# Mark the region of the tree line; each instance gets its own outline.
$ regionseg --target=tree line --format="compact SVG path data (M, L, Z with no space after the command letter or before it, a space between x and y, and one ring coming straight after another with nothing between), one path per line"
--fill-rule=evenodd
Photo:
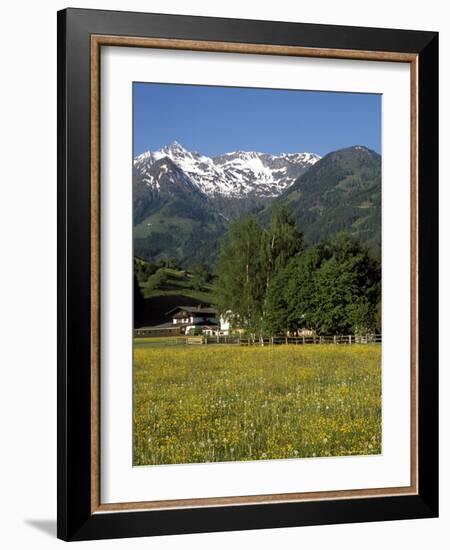
M319 334L366 334L381 331L381 264L362 243L345 233L339 233L332 241L324 241L315 246L306 246L303 236L287 206L277 206L273 208L269 227L264 227L254 215L248 215L233 223L221 248L215 268L214 301L219 313L226 316L234 327L243 329L254 338L283 333L295 334L304 329L312 330Z

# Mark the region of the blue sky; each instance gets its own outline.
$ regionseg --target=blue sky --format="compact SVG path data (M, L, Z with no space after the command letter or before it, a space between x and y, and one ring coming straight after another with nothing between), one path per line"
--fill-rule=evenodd
M276 154L283 152L312 152L322 155L334 150L353 145L363 145L381 153L381 95L364 94L240 88L165 84L133 83L134 131L134 155L150 150L157 150L176 140L189 150L194 150L209 156L237 150L251 150Z

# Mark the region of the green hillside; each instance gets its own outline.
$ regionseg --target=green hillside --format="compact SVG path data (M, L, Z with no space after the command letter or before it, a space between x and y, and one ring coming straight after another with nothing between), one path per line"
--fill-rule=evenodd
M134 254L148 260L153 261L169 257L174 258L184 266L200 263L210 265L217 252L219 239L226 232L228 225L226 218L216 211L201 192L195 187L181 170L168 159L161 159L152 166L148 174L135 174L133 181L133 230ZM158 189L150 188L147 184L147 177L154 177L158 179ZM166 170L160 174L161 167Z
M374 249L379 249L381 242L381 156L365 147L356 146L331 153L325 156L304 174L284 193L276 200L289 207L307 240L313 244L333 237L340 231L344 230L360 240L367 243ZM267 217L268 213L264 211L263 216Z
M198 272L182 270L177 268L159 267L151 274L142 276L142 269L154 265L140 258L135 258L135 272L138 282L140 294L137 316L137 325L142 326L163 323L167 321L166 313L177 306L182 305L188 306L207 305L211 305L211 298L212 284L206 280L208 276L207 272L202 273L199 265Z
M183 265L189 265L193 263L202 263L210 265L218 250L220 238L226 233L227 225L224 221L211 216L207 219L197 219L179 214L168 216L163 212L158 212L150 216L134 227L134 249L136 254L149 260L156 260L167 257L174 257Z
M249 212L255 213L264 224L269 222L273 203L281 203L287 205L308 243L314 244L326 239L331 239L342 230L368 244L378 255L381 243L381 155L365 147L355 146L330 153L317 162L297 179L282 195L266 204L269 199L262 201L245 198L209 198L201 194L177 166L166 159L154 163L146 177L157 178L159 188L150 188L144 176L136 174L133 182L134 254L151 262L174 258L183 269L196 264L203 264L211 270L217 258L221 242L226 236L232 221ZM173 281L173 288L164 290L175 292L180 286L180 282ZM158 170L167 163L167 170L160 174ZM149 289L144 289L148 296Z

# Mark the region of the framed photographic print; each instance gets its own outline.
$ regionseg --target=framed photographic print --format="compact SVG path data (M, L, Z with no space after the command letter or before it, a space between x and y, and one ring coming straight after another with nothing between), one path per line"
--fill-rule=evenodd
M58 537L73 540L433 517L438 513L437 273L438 37L434 32L380 29L73 9L58 12L58 263L59 267L58 432Z

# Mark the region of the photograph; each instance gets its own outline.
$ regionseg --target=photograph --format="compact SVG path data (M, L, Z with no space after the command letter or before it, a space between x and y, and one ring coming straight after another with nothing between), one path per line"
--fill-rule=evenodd
M371 522L394 525L394 521L439 517L438 260L438 149L439 33L433 29L433 15L414 16L388 5L376 22L330 2L326 20L313 10L299 18L291 8L267 14L242 9L222 14L205 3L195 13L126 11L106 9L64 8L57 15L57 248L57 538L70 541L189 535L264 530L262 545L271 530L308 526L301 536L317 546L318 526L342 524L344 544L353 539L350 530ZM23 339L21 308L10 323L16 336ZM44 106L48 97L35 98L20 105ZM25 249L41 261L42 245ZM397 540L408 541L411 520ZM46 134L36 145L53 144ZM54 289L44 269L43 283ZM39 196L44 188L30 179ZM34 376L43 375L32 361Z
M133 466L381 455L383 451L382 414L382 94L138 82L133 82L133 150L130 160L133 190L133 256L129 274L133 279Z

